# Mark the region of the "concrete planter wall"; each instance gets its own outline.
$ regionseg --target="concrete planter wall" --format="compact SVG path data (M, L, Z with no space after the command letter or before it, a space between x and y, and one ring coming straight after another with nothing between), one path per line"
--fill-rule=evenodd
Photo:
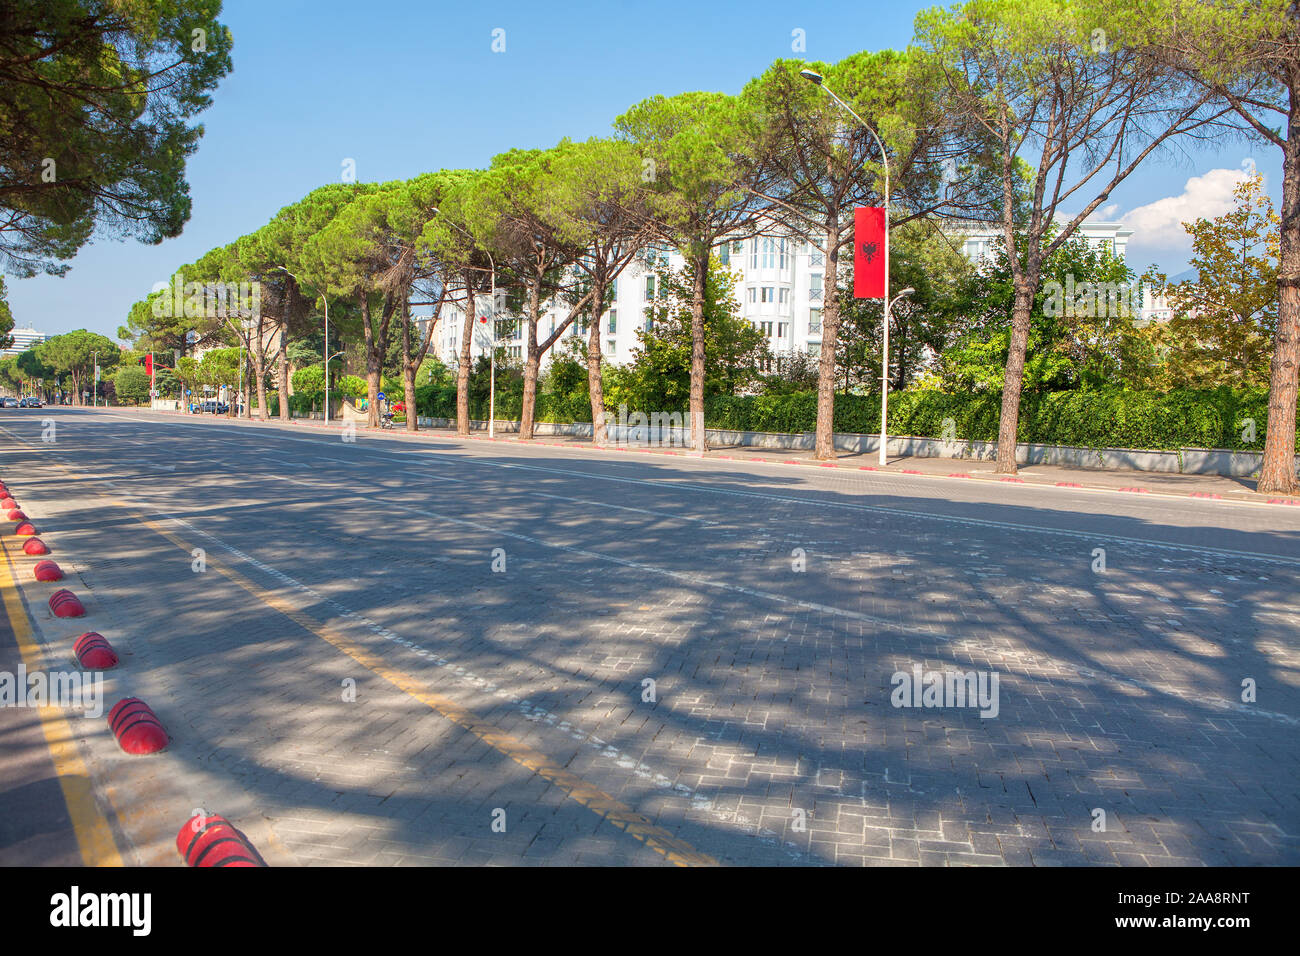
M1023 443L1017 446L1017 462L1023 465L1057 465L1076 468L1123 469L1136 471L1250 477L1259 471L1262 455L1256 452L1193 448L1166 451L1116 448L1098 449ZM888 455L990 461L996 459L996 442L948 442L938 439L911 437L891 437L888 442ZM814 433L775 433L706 429L706 441L712 446L737 446L784 450L811 450L816 446ZM670 447L686 447L689 440L688 428L648 428L613 424L606 427L610 441L636 445L650 443ZM879 435L847 433L834 433L835 449L863 455L878 452ZM535 435L591 438L591 423L535 423ZM419 417L418 425L428 428L451 428L455 422L446 418ZM494 430L498 434L513 434L519 432L519 421L498 421ZM487 421L472 420L471 430L487 431ZM320 419L318 412L310 417Z

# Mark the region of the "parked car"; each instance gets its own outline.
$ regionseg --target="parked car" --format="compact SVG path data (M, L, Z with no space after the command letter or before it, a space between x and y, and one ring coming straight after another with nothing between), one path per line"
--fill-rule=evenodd
M15 408L20 407L18 399L11 397L4 397L0 402L5 408Z
M229 408L227 403L214 400L204 400L199 407L200 413L224 414L228 414Z

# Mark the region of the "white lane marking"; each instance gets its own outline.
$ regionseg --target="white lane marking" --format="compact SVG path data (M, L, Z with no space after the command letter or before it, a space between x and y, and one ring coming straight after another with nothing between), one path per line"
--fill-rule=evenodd
M902 633L917 633L946 641L954 647L973 648L990 657L999 657L1003 650L996 643L970 639L957 640L930 626L916 626L851 610L788 597L776 593L715 580L698 573L686 573L584 549L550 542L531 536L386 500L385 504L396 509L500 536L512 538L531 544L674 579L694 587L700 586L726 591L868 623ZM1250 707L1235 701L1206 695L1200 700L1220 710L1233 711L1243 715L1261 717L1300 727L1300 719L1281 713ZM1108 672L1103 674L1083 666L1060 661L1062 667L1088 680L1099 681L1112 680L1155 693L1169 695L1169 691L1137 678ZM278 478L299 485L309 483L286 477ZM1025 679L1036 680L1031 674Z
M651 480L515 463L487 461L474 458L440 459L443 464L521 469L658 488L669 488L698 493L750 498L805 506L902 517L976 527L993 528L1091 541L1103 541L1177 552L1183 552L1290 566L1300 566L1300 559L1255 552L1156 541L1109 533L1054 529L1014 522L945 515L890 507L827 501L819 498L798 498L769 493L749 492L698 485L688 480L668 479ZM431 456L439 454L436 450L391 451L358 446L359 451L378 456ZM277 439L320 445L333 444L319 439L279 435ZM635 466L636 462L610 458L605 464ZM185 428L181 423L163 422L151 423ZM820 493L820 489L809 489L814 493Z

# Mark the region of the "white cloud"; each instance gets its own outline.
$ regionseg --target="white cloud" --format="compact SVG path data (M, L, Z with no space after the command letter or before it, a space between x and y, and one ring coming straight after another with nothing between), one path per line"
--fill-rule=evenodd
M1191 242L1181 223L1194 221L1199 218L1213 218L1224 214L1233 208L1233 190L1250 175L1244 169L1218 168L1188 179L1181 194L1169 197L1138 207L1121 217L1122 222L1135 231L1129 245L1151 249L1174 250L1190 250Z

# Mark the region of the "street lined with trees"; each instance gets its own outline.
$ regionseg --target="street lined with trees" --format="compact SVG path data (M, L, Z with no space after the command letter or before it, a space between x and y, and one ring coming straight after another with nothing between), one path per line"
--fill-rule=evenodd
M734 95L707 91L651 96L614 119L610 136L502 153L484 170L437 170L402 182L326 184L281 210L265 226L176 269L169 284L133 305L120 332L138 353L234 348L241 354L229 382L261 416L326 404L350 369L363 376L369 424L379 424L379 394L401 395L408 410L456 418L458 434L469 433L476 370L470 361L476 328L494 342L499 323L518 322L524 336L517 369L501 349L488 364L489 406L518 417L525 440L540 417L585 402L601 443L604 413L630 396L660 396L686 415L693 447L702 450L713 381L725 382L736 400L815 389L816 456L833 458L840 401L882 401L885 391L923 389L998 394L998 471L1014 474L1023 403L1061 390L1162 391L1181 388L1269 389L1268 421L1255 430L1265 454L1261 491L1300 494L1294 467L1300 263L1300 161L1294 135L1300 56L1295 3L1274 0L971 0L920 13L909 49L857 53L833 64L780 59ZM1129 315L1053 309L1052 289L1133 283L1124 263L1079 245L1080 228L1139 166L1229 137L1279 146L1284 154L1283 204L1271 221L1256 194L1240 197L1261 247L1243 303L1213 300L1227 264L1205 227L1196 226L1198 279L1168 289L1178 316L1159 331L1139 328ZM731 335L730 306L709 289L723 244L771 234L808 244L823 256L825 290L818 355L769 355L766 347L717 347ZM650 272L669 248L686 260L687 276L660 276L659 289L687 283L685 312L653 304L632 365L614 368L602 357L600 335L618 278L638 259ZM188 124L228 65L229 36L215 22L218 4L195 4L160 24L100 19L103 31L155 28L176 43L184 16L210 20L215 41L158 96L175 157L190 149L198 133ZM886 208L886 286L895 298L858 299L852 293L853 211L864 206ZM26 270L67 256L98 216L123 207L96 203L50 232L56 244L40 246L29 225L7 253ZM454 370L438 367L421 380L443 315L452 307L465 314ZM973 224L998 232L1001 248L985 263L963 264L954 238ZM16 187L0 194L20 222L37 222L49 209L23 206L52 191ZM183 202L165 218L141 214L146 239L178 229ZM321 386L295 399L295 381L319 360ZM561 396L551 378L568 382L570 360L585 365L585 381ZM246 283L261 293L255 309L228 296ZM568 334L575 324L585 335L585 355L569 355ZM438 401L455 384L455 416ZM416 325L413 302L435 309ZM169 160L167 188L184 188ZM553 328L540 328L546 312L559 316Z

